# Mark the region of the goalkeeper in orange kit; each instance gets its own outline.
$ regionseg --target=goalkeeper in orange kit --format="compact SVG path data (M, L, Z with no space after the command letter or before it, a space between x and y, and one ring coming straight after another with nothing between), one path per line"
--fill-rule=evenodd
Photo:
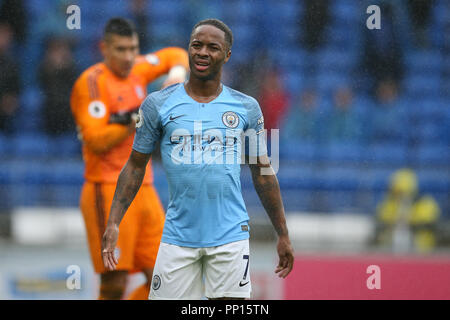
M154 266L164 223L164 211L153 184L151 165L147 168L144 181L126 216L123 220L117 246L118 265L116 271L109 271L104 268L101 253L101 242L111 205L118 177L129 156L134 138L137 110L146 96L146 86L152 81L164 74L168 75L163 87L185 80L188 64L187 52L183 49L174 47L165 48L146 56L139 55L139 45L137 33L132 23L122 18L112 18L106 25L101 45L104 61L94 65L83 72L74 85L71 97L71 107L83 146L83 158L85 162L85 182L82 189L80 205L86 228L90 252L95 272L100 274L100 290L99 299L119 299L123 298L129 272L141 271L146 275L147 283L136 289L129 298L134 299L147 299Z

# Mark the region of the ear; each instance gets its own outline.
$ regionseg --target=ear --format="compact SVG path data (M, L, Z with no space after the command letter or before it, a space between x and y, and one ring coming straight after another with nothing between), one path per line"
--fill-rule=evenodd
M231 56L231 49L229 49L226 54L226 56L224 62L225 63L227 63L228 59L229 60Z
M101 40L99 44L100 50L102 54L103 57L105 57L106 53L107 49L106 51L107 44L105 40Z

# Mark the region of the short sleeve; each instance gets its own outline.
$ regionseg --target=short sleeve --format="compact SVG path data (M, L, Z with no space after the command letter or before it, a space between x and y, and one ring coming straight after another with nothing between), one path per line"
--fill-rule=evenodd
M141 105L139 112L139 117L136 123L136 133L133 145L133 149L139 152L147 154L151 153L154 149L157 143L161 137L161 133L162 129L159 111L160 106L158 106L155 99L150 94L144 101Z
M266 136L266 132L264 129L264 118L260 107L258 103L254 98L248 97L245 103L247 110L247 127L244 135L248 137L248 148L246 148L246 152L248 155L253 157L267 155Z

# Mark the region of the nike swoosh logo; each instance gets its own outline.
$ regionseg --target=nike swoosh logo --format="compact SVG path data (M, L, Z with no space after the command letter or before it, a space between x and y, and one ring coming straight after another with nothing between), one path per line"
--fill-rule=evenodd
M239 284L239 287L242 287L248 284L250 282L248 281L244 283L242 283L242 280Z
M186 115L181 115L174 117L172 117L172 114L169 118L170 121L172 121L183 116L184 116Z

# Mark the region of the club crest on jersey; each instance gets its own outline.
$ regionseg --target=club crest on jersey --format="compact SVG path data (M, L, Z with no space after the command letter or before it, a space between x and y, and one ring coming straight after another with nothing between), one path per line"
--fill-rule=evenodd
M223 120L224 125L230 128L235 128L238 126L239 122L239 118L236 113L235 113L231 111L227 111L229 112L225 112L222 117L222 122Z
M88 106L88 111L91 116L95 118L101 118L105 116L106 112L106 108L103 102L96 100L97 101L92 101Z

